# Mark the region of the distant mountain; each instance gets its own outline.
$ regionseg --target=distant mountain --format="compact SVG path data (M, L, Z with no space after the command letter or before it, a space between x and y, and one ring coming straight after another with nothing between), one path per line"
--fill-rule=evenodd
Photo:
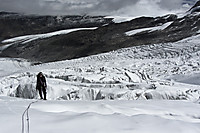
M77 28L84 27L97 27L106 24L112 23L112 19L105 18L102 16L53 16L47 16L29 15L25 15L16 13L8 12L0 12L0 41L10 38L29 34L38 34L51 32L60 30L65 29Z
M182 17L175 15L168 15L160 17L143 17L137 18L127 22L119 23L113 23L111 19L106 19L102 17L74 16L63 17L53 16L28 16L16 14L6 14L0 15L1 39L2 40L16 36L31 34L43 33L72 28L89 27L98 27L98 29L90 30L81 30L73 32L66 34L62 34L46 38L40 37L31 41L26 42L25 40L16 41L11 43L0 43L4 48L0 53L0 57L16 57L25 58L34 61L49 62L61 60L78 58L101 53L128 47L143 45L156 44L161 43L174 42L200 33L200 14L194 14L189 12ZM192 9L196 8L198 6L194 6ZM32 36L30 36L30 41Z
M183 0L182 4L184 5L185 4L189 4L187 5L193 6L196 2L198 0Z

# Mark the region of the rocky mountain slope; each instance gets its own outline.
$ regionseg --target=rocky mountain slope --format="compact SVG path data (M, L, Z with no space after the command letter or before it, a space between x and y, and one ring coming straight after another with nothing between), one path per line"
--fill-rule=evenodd
M82 30L71 32L67 34L56 35L46 38L42 38L30 40L29 41L21 39L22 40L14 41L9 43L5 41L1 42L1 46L8 46L2 49L0 55L2 57L18 57L28 59L32 61L49 62L68 59L72 59L106 52L123 48L141 45L148 45L152 44L173 42L195 35L199 34L200 24L200 15L197 9L198 7L198 1L195 6L191 8L191 10L185 14L180 15L168 15L160 17L144 17L136 18L130 21L121 23L113 23L111 20L113 19L106 19L102 17L90 17L93 19L86 20L79 16L70 19L77 19L77 21L60 22L58 17L42 16L35 16L34 15L35 19L29 19L29 16L24 18L23 16L14 14L9 15L1 14L1 18L7 23L14 15L16 19L17 23L14 23L14 28L9 28L18 31L16 32L11 32L14 34L8 34L12 31L7 32L7 31L3 29L1 35L1 39L22 35L31 34L51 32L57 30L69 28L86 27L99 27L92 30ZM40 23L44 21L49 23ZM3 23L1 27L5 27ZM65 18L66 21L70 18ZM90 20L91 23L86 23ZM91 21L93 20L99 20L97 21ZM0 21L1 23L4 21ZM13 25L9 25L12 27Z
M65 29L77 28L84 27L90 27L99 26L113 22L112 21L112 19L105 18L101 16L93 16L95 17L89 16L47 16L29 15L25 15L16 13L8 12L0 12L0 41L10 38L29 34L38 34L51 32L60 30Z

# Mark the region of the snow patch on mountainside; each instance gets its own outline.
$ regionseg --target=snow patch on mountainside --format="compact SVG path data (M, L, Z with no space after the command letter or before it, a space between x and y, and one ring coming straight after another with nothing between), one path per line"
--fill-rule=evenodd
M93 30L98 28L95 27L93 28L79 28L64 30L54 32L43 34L29 35L17 37L9 39L2 41L2 43L12 43L17 41L18 42L22 42L22 44L38 39L48 38L54 36L58 35L67 34L75 31L84 30Z
M70 29L57 31L49 33L41 34L31 35L27 35L13 38L2 41L2 43L5 43L6 45L0 47L0 51L2 51L7 48L16 43L26 44L26 43L39 39L49 38L53 36L65 34L68 34L72 32L83 30L94 30L98 28L96 27L92 27L94 28L80 28Z
M127 16L107 16L104 18L112 18L114 23L120 23L130 21L138 17L133 17L129 16L131 17Z
M167 28L167 27L173 23L174 22L170 22L163 24L164 25L154 27L146 28L138 29L129 31L125 33L127 36L132 36L138 33L140 33L146 31L151 32L159 30L163 30Z

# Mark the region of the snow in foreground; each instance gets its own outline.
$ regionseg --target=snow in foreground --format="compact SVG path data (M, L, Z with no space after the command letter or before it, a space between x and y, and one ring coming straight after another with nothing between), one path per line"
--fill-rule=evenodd
M145 101L141 100L137 101L109 101L105 100L103 101L39 101L33 104L29 110L30 133L61 133L65 132L70 133L78 133L82 132L87 133L134 133L132 132L141 133L145 133L149 132L154 133L200 133L200 107L198 103L194 103L186 101L163 101L165 100L157 101ZM20 132L22 129L21 118L22 120L22 114L27 107L29 103L35 100L28 100L5 97L0 96L0 106L1 108L0 113L1 117L0 121L1 129L1 133L9 133Z

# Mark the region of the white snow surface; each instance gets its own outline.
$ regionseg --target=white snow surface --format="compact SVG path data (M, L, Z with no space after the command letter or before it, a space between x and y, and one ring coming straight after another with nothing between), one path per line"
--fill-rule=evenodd
M153 100L147 101L142 100L136 101L126 101L122 100L118 101L106 101L108 100L100 101L50 101L52 100L44 101L39 101L31 105L29 112L29 132L32 133L77 133L83 132L86 133L134 133L132 132L141 133L145 133L149 132L156 133L189 133L200 133L200 107L198 103L194 103L187 101L164 101L166 100L158 101ZM9 133L18 132L22 131L22 123L21 125L22 114L29 104L36 100L28 100L12 98L0 96L0 108L1 106L0 115L1 133ZM27 129L27 125L25 125L25 130Z
M0 58L0 117L1 133L21 132L21 120L22 114L29 104L39 98L35 88L36 84L36 76L38 72L42 71L45 75L47 79L47 101L38 100L38 102L34 103L29 110L30 119L30 133L41 133L45 132L52 133L60 133L64 132L77 133L83 132L90 133L134 133L132 132L143 133L149 132L158 133L178 133L199 133L200 131L200 79L200 35L190 37L174 43L148 45L126 48L110 52L78 59L61 61L36 65L23 59L18 59Z
M113 22L118 23L120 23L130 21L138 17L133 16L135 17L127 16L107 16L104 18L112 18L113 20Z
M173 23L174 22L168 22L164 24L159 26L146 28L138 29L129 31L125 33L127 36L132 36L138 33L140 33L146 31L151 32L159 30L163 30L167 28L167 27Z
M48 38L54 36L58 35L67 34L75 31L84 30L93 30L98 28L96 27L92 28L78 28L63 30L52 32L43 34L29 35L22 36L9 39L2 41L2 43L12 43L18 41L23 41L21 42L25 43L38 39Z

